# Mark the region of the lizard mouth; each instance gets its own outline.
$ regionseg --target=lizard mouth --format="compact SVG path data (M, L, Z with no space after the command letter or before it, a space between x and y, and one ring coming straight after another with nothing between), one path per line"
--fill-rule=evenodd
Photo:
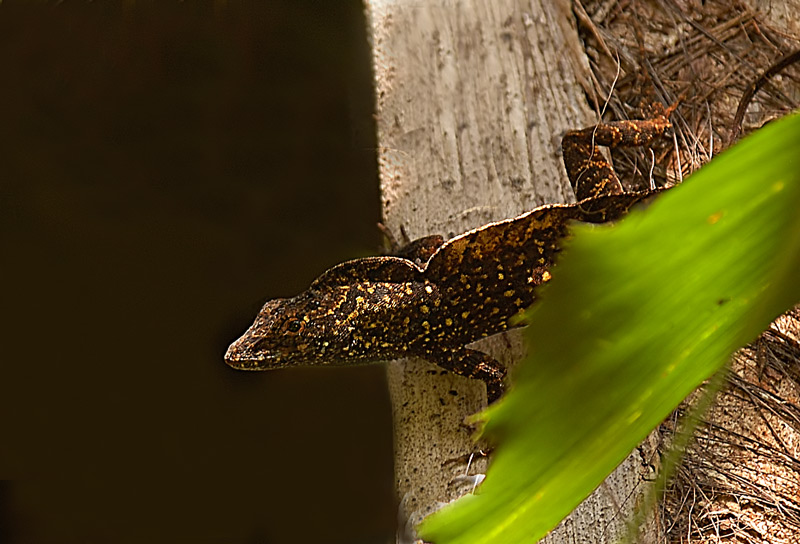
M277 356L270 354L258 353L254 353L252 343L247 341L246 337L242 337L231 344L228 348L224 357L226 364L231 367L238 370L265 370L276 367L279 360Z

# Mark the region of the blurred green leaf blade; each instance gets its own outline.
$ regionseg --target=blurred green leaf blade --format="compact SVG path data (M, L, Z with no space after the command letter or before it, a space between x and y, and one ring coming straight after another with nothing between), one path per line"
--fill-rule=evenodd
M548 285L541 290L539 300L526 314L529 355L514 375L514 385L504 399L484 413L484 432L499 444L480 492L463 498L425 520L419 529L423 539L441 544L484 542L536 542L582 501L689 393L726 363L732 353L750 341L775 318L800 300L800 114L778 120L722 154L677 188L662 195L647 210L636 210L615 226L576 225Z

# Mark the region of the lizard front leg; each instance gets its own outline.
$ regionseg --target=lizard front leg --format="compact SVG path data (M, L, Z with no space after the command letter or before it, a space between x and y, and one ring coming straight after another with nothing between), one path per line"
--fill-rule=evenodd
M443 243L445 239L440 235L430 235L410 242L401 247L397 248L392 251L392 255L407 259L421 266L425 264L429 259Z
M500 397L504 390L504 379L507 372L503 365L486 353L466 348L459 348L452 350L445 350L438 353L427 353L423 357L427 360L441 367L451 371L459 375L483 381L486 385L487 391L487 400L490 405Z
M400 229L402 244L398 241L389 228L381 223L377 223L378 227L384 235L389 245L387 254L407 259L422 267L428 260L444 242L444 238L440 235L431 235L410 241L402 225Z

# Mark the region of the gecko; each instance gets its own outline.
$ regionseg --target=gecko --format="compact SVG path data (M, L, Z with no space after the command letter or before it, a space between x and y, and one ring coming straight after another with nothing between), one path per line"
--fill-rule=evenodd
M598 146L648 146L667 132L673 107L659 107L649 119L607 122L566 133L562 139L563 160L577 203L544 205L511 219L493 222L447 240L438 235L425 236L388 255L354 259L332 267L315 280L306 291L294 297L267 301L245 333L230 345L225 355L226 364L239 370L266 370L297 366L357 365L416 356L459 375L484 381L489 404L498 399L504 390L505 367L487 353L466 347L473 342L522 324L511 320L535 301L535 289L551 279L551 270L572 221L599 223L617 220L637 204L650 199L665 189L656 188L626 193L612 167L600 152Z

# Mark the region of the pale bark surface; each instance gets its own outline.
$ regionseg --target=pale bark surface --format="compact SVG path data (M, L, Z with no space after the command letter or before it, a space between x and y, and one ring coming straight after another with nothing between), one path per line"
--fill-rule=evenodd
M560 137L566 130L595 123L583 93L590 74L575 30L569 1L464 0L459 2L443 1L369 2L376 81L379 158L384 217L388 227L397 234L403 225L411 238L437 233L449 237L494 220L509 218L543 203L574 201L560 158ZM401 501L401 519L416 523L431 511L471 490L473 481L462 476L486 472L486 459L479 457L466 467L476 448L463 421L485 405L484 384L455 376L421 360L391 362L388 373L395 425L395 471L398 495ZM651 476L654 445L647 441L576 512L545 540L550 543L609 542L619 536L647 476ZM507 335L479 345L506 364L515 362L521 354L519 336Z

